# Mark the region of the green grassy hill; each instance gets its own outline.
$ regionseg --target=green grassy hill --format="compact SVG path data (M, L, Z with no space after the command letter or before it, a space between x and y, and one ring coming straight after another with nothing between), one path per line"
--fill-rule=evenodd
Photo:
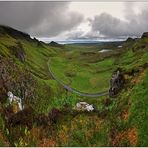
M146 35L139 39L132 39L128 40L122 44L122 48L119 48L114 45L109 45L112 50L108 52L100 53L99 51L108 45L102 45L98 51L98 46L94 45L88 47L80 45L60 45L54 42L47 44L32 38L27 34L5 26L0 26L0 146L148 146L148 128L147 124L148 112L147 106L148 88L148 39ZM66 91L56 80L52 79L47 63L50 59L50 67L57 78L59 79L64 83L80 91L88 93L94 93L103 91L109 89L109 83L112 73L119 67L122 71L126 81L125 86L119 94L113 98L106 96L95 98L82 97ZM8 103L7 91L13 92L17 96L23 99L23 103L25 107L24 111L16 112L16 108ZM91 112L79 112L74 110L75 104L80 101L85 101L96 106L99 111Z

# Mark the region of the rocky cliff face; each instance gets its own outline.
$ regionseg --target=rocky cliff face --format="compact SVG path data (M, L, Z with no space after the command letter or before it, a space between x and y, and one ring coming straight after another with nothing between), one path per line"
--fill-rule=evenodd
M117 72L113 73L112 77L110 81L110 83L109 96L112 97L118 94L119 91L123 88L125 81L123 74L118 70Z
M141 38L148 38L148 32L146 32L144 33L143 34Z

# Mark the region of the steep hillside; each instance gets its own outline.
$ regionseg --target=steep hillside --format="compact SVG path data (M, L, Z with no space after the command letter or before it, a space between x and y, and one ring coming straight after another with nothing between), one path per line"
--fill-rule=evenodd
M147 106L148 88L148 33L144 33L141 39L129 39L123 43L121 48L114 46L109 52L100 53L96 45L92 45L84 50L84 46L75 45L60 45L54 42L47 44L32 38L27 34L5 26L0 26L0 146L148 146L148 128L147 124L148 112ZM118 69L123 73L125 81L124 86L120 92L113 97L105 96L93 98L83 97L76 95L65 90L57 81L53 79L48 66L47 62L50 62L50 67L58 79L67 85L83 92L94 93L110 89L109 83L113 72ZM15 103L10 103L9 99L7 95L9 91L23 100L24 109L20 111ZM84 101L95 106L95 110L91 112L77 110L75 104L80 101ZM109 45L110 49L113 46Z
M5 66L3 70L5 70L8 77L12 75L12 73L17 77L19 77L19 71L20 71L24 70L24 74L28 72L31 76L32 78L35 82L36 88L32 88L36 90L35 96L36 95L37 97L35 101L34 100L32 105L36 105L34 107L39 111L43 111L36 107L42 107L38 105L40 104L33 104L35 103L39 103L39 102L43 105L49 105L50 103L51 96L57 94L53 91L56 91L56 86L58 89L58 86L55 81L52 80L48 72L47 61L49 57L51 57L57 53L59 49L48 45L41 42L35 39L31 39L29 35L26 34L13 29L8 27L1 26L0 29L0 49L1 47L0 53L2 61ZM13 72L14 69L13 68L10 64L6 64L11 62L11 60L15 64L17 68L20 68L20 70ZM20 91L18 90L22 88L17 88L17 90L13 90L12 92L21 97L16 91ZM8 68L7 65L10 65L8 70L13 71L11 72L9 73L6 69ZM30 81L28 76L25 81ZM26 98L32 101L34 99L32 98ZM31 89L30 87L27 89ZM48 102L45 101L48 100Z

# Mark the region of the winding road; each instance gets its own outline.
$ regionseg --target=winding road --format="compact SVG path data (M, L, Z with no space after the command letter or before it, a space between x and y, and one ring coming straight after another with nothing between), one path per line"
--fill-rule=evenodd
M63 86L63 88L64 88L69 91L77 94L81 96L90 97L97 97L109 95L109 92L107 91L95 93L88 93L82 92L76 89L72 88L69 86L65 84L59 79L56 77L52 71L50 64L50 58L47 63L48 69L50 74L52 78L56 80L59 84Z

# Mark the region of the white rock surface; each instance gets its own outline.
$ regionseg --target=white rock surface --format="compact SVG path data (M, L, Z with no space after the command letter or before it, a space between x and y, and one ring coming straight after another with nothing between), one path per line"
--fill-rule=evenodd
M93 111L94 110L93 105L87 105L86 108L87 111Z
M9 91L8 93L7 93L10 104L14 101L15 103L16 101L18 105L20 110L22 110L24 108L22 104L22 99L18 97L13 95L13 93Z
M76 104L76 109L75 107L76 110L87 111L93 111L94 109L92 103L91 105L86 102L80 102Z
M118 48L122 48L122 45L119 45Z

